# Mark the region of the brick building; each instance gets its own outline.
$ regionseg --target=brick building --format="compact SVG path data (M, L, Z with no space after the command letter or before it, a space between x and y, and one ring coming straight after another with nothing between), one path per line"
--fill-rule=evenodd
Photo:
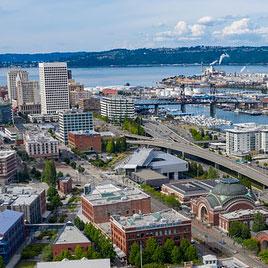
M210 225L219 226L219 218L220 214L231 212L243 209L253 209L260 205L256 197L253 192L249 189L247 189L244 185L240 184L239 180L231 178L226 179L222 179L210 192L206 197L201 196L201 197L191 200L191 208L192 212L198 220Z
M57 182L58 188L59 191L66 195L67 194L69 194L72 190L72 181L71 177L66 176L68 177L63 177L59 178Z
M90 245L91 247L91 243L85 235L76 227L70 222L67 222L67 223L52 246L53 257L55 257L59 255L62 251L66 250L70 252L71 253L73 253L76 247L79 246L85 251L87 250Z
M151 200L150 196L137 189L133 188L122 188L116 185L110 184L105 185L100 185L82 195L82 212L84 216L92 222L96 223L100 223L109 222L110 216L115 215L129 216L139 212L144 213L151 213Z
M231 223L235 221L239 221L244 223L244 224L248 225L249 228L252 228L254 217L256 213L260 213L265 218L266 222L267 225L268 223L268 210L259 208L261 209L247 209L243 210L243 209L236 211L231 212L222 214L219 215L219 228L225 232L229 232L229 228Z
M68 143L71 148L75 148L81 152L87 152L94 151L98 153L102 152L102 146L101 135L98 133L94 131L73 131L68 133Z
M131 246L134 242L138 243L142 242L143 247L149 238L155 238L158 244L160 245L164 244L165 240L169 238L173 240L176 244L180 243L181 239L187 239L189 242L191 239L191 220L176 211L172 209L168 209L159 212L147 214L136 214L128 217L112 216L110 221L111 223L112 240L114 244L118 247L128 256Z
M91 98L84 99L80 99L78 104L80 109L82 109L84 111L89 111L99 113L100 111L100 99L95 97L89 97Z

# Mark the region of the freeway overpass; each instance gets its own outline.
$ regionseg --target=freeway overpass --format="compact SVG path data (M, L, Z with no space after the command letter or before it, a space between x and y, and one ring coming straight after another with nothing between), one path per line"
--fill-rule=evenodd
M268 175L264 174L250 166L243 164L237 163L230 159L226 157L217 154L194 145L189 142L176 142L168 140L158 139L150 139L152 140L144 139L138 140L127 140L127 143L133 144L150 146L162 148L170 150L177 151L203 159L212 163L219 167L223 167L238 173L238 175L242 175L268 188Z

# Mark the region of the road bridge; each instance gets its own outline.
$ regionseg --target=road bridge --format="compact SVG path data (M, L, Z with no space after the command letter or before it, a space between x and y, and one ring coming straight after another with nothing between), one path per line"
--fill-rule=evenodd
M127 143L141 145L157 147L166 149L172 151L177 151L189 155L194 156L199 158L210 162L214 164L218 167L223 167L227 169L237 173L238 175L242 175L254 181L263 186L268 187L268 175L264 174L257 170L252 167L245 164L236 163L236 162L228 158L205 149L196 146L189 142L183 141L185 142L176 142L168 140L159 139L155 139L147 140L142 139L138 140L127 140Z

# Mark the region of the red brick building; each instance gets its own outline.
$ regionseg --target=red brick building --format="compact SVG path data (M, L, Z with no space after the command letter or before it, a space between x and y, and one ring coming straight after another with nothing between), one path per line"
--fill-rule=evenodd
M59 255L62 251L66 250L70 252L71 253L73 253L76 247L79 246L85 251L87 250L90 245L91 247L91 243L83 233L76 227L70 222L68 222L62 231L57 239L52 246L53 257L55 257Z
M109 222L110 216L115 215L129 216L139 212L144 213L151 213L151 200L150 196L137 189L133 188L121 188L112 184L106 184L97 186L91 191L87 193L82 196L82 212L85 217L92 222L96 223L100 223Z
M92 131L74 131L68 133L68 143L70 147L78 150L82 152L86 152L93 151L100 153L102 150L102 145L101 136L99 133Z
M200 197L196 199L191 199L191 208L192 212L198 220L210 225L219 226L219 220L220 214L231 212L243 209L252 209L256 208L259 204L254 193L243 185L236 179L229 179L222 179L211 191L206 197Z
M171 239L178 245L182 239L187 239L190 243L191 237L191 220L176 211L172 209L168 209L159 212L147 214L136 214L128 217L112 216L110 220L111 224L112 242L118 247L128 256L131 246L134 242L138 243L142 242L143 247L149 238L155 238L158 244L163 245L166 239Z
M61 177L63 178L59 178L57 182L58 186L58 190L64 194L69 194L72 190L72 181L71 177Z

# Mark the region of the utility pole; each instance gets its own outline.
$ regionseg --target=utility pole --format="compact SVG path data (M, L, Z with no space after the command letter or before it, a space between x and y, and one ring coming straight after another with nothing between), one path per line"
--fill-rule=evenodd
M142 268L143 267L142 260L142 243L140 240L140 267Z

